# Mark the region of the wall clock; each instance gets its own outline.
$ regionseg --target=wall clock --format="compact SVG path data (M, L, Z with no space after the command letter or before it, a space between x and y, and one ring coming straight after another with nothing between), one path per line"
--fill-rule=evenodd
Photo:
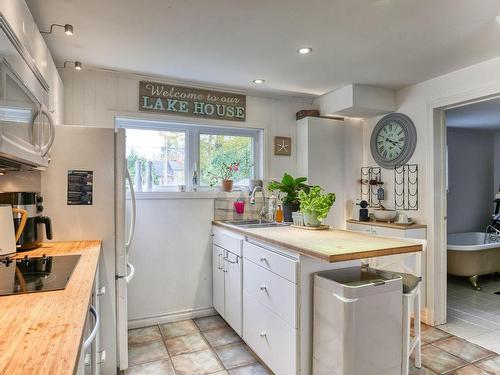
M290 156L291 154L291 138L289 137L283 137L277 136L275 137L274 146L274 155Z
M406 164L414 153L417 141L417 135L415 127L411 119L407 116L401 113L391 113L379 120L372 132L370 145L373 158L383 168L389 169Z

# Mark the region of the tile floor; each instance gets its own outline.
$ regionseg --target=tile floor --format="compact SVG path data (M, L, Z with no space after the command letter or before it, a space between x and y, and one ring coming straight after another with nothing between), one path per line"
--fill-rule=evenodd
M128 375L203 375L207 374L222 375L261 375L272 374L258 359L221 317L217 316L193 319L162 325L130 330L128 339L129 343L129 369L124 373Z
M472 288L467 278L448 277L448 300L447 323L439 327L443 330L472 342L490 350L500 353L500 296L494 293L500 291L500 275L497 274L493 276L484 276L479 279L479 283L482 288L482 291L477 291Z
M264 366L239 337L219 316L208 317L131 330L129 332L129 368L124 374L129 375L203 375L207 374L220 375L273 375L270 371ZM417 369L412 365L409 375L434 375L438 374L457 375L485 375L500 374L500 355L438 329L423 324L422 329L422 369Z

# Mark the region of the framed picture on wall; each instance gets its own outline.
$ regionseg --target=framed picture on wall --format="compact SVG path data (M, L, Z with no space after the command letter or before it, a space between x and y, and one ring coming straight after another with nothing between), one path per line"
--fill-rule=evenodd
M288 137L275 136L274 143L274 155L286 156L290 156L291 154L291 144L292 138Z

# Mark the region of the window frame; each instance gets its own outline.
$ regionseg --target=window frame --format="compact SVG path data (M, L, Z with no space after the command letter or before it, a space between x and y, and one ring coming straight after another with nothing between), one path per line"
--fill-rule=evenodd
M253 179L263 179L263 129L240 127L219 126L154 120L118 117L115 120L116 127L126 129L148 130L181 132L185 132L185 163L184 167L186 191L193 192L192 176L196 164L198 172L200 172L200 134L210 134L232 136L243 136L252 138L254 165ZM177 192L177 186L162 186L157 191L147 192L152 194L170 192ZM212 192L220 190L220 186L211 187L198 185L198 192ZM247 186L238 186L234 185L233 190L244 190Z

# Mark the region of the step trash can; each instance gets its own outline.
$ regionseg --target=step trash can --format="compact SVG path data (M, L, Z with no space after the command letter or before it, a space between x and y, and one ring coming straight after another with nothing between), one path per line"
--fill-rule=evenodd
M402 356L402 277L390 272L360 267L346 268L320 272L314 275L313 352L313 375L400 375Z

